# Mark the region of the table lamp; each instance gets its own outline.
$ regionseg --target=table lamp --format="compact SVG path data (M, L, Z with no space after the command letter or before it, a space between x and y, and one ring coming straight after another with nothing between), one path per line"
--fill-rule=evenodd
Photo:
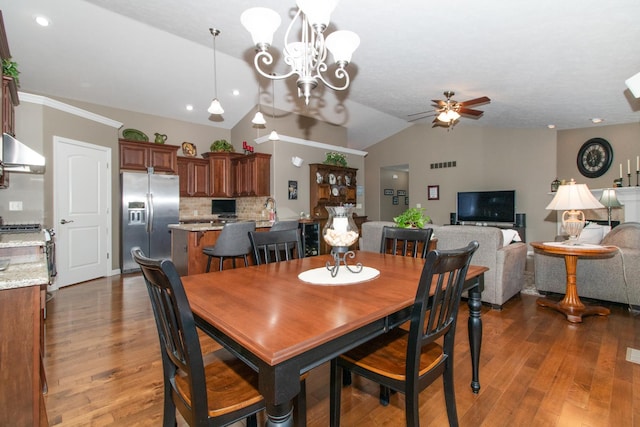
M611 212L612 208L619 207L623 206L617 198L615 190L611 188L607 189L604 189L601 198L598 200L608 209L608 224L611 228Z
M566 244L578 244L577 240L585 224L585 218L582 209L593 209L605 207L591 193L586 184L578 184L572 179L568 184L559 186L557 193L546 209L551 210L564 210L562 217L562 224L564 229L569 236L568 240L565 241Z

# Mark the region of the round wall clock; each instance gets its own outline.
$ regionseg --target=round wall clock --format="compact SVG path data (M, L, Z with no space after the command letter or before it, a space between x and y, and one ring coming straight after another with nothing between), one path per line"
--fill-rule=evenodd
M601 176L606 173L612 163L613 157L613 151L609 142L602 138L592 138L585 142L581 147L577 156L577 165L578 169L583 176L590 178L596 178Z

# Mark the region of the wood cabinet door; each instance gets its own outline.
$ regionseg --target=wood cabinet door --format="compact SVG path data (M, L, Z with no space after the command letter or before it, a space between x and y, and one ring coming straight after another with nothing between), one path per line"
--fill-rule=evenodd
M209 162L203 159L195 159L192 164L193 164L193 171L191 175L193 188L192 187L193 196L200 197L205 197L209 196L210 191L209 190L210 186L209 185Z
M159 145L155 146L151 145L149 148L149 166L154 168L154 171L159 172L177 173L177 148L170 146Z
M233 178L231 172L231 163L229 155L213 155L209 156L210 192L210 196L217 197L232 197L234 188L233 187Z
M120 142L120 169L146 171L149 163L149 152L146 146L139 143L126 143Z
M179 179L179 192L181 197L187 197L192 196L192 191L190 187L190 177L192 174L192 163L187 158L181 157L177 161L177 168Z

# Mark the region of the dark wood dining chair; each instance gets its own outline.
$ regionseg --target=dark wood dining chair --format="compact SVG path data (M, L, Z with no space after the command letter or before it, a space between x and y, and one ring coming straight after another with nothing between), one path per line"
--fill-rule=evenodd
M451 426L458 426L453 376L453 356L456 321L466 274L473 254L479 246L475 240L464 248L452 250L435 250L428 253L411 311L409 332L402 328L395 328L386 333L363 344L331 361L330 396L330 426L335 427L340 426L341 378L341 369L345 368L357 374L405 395L405 409L406 425L410 427L419 426L419 393L442 375L448 419Z
M304 249L302 245L301 232L299 228L294 229L265 232L250 232L248 233L254 256L255 263L259 265L274 262L287 261L296 258L304 258Z
M429 243L432 237L433 229L429 228L424 229L416 228L402 228L385 226L382 231L382 235L380 249L380 253L389 253L394 255L411 256L416 257L419 255L424 259L427 255Z
M253 369L223 348L203 357L195 323L182 282L171 260L159 260L146 258L138 246L131 250L132 257L141 268L151 301L159 337L163 365L164 387L164 404L163 427L176 427L176 408L190 426L224 426L246 418L247 427L257 427L257 413L265 408L264 400L258 389L258 375ZM305 380L301 379L301 391L296 403L298 407L298 424L306 425Z

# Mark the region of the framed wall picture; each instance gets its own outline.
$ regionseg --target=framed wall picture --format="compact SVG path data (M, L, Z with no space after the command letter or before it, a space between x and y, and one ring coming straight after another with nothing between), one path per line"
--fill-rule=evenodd
M384 189L384 195L389 195L393 196L394 194L394 190L392 189Z
M398 205L399 203L399 201L398 196L393 196L392 200L392 204L394 205Z
M297 181L290 181L292 180L288 181L288 199L291 200L297 200L297 188L298 184Z
M439 200L439 185L429 185L428 188L427 194L428 196L428 200Z
M406 190L397 190L397 195L400 196L406 196Z
M404 200L404 204L407 205L409 205L409 197L407 196L405 196Z

